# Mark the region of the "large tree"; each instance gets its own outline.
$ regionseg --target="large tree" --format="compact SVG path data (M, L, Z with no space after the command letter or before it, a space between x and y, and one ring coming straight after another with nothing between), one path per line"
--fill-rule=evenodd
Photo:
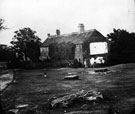
M135 33L130 33L125 30L118 29L114 29L113 32L107 35L110 40L111 38L110 52L110 56L112 61L110 62L115 62L116 64L118 63L131 62L135 62L135 50L134 52L135 48Z
M19 30L14 32L15 34L11 42L11 45L12 43L14 49L16 52L18 58L24 60L24 61L28 61L30 60L36 62L34 61L38 61L40 54L40 43L41 45L40 39L36 34L35 36L36 32L37 31L34 31L29 28L22 28L24 29L19 29Z

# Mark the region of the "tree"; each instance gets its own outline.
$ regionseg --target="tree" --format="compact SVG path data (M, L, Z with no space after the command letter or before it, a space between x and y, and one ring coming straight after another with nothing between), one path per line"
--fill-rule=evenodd
M36 31L34 31L29 28L22 28L24 29L19 29L19 30L14 32L15 34L11 42L16 53L18 58L21 60L26 61L34 61L32 62L38 61L40 54L40 43L41 45L40 38L34 34L36 34Z
M4 44L0 44L0 61L10 61L13 57L14 53L11 48ZM0 19L0 31L7 29L8 28L3 25L5 20L4 19Z
M10 62L15 60L15 53L13 49L12 48L12 47L5 45L0 45L0 61L6 62L10 63Z
M0 31L1 31L5 29L7 29L4 25L3 27L4 20L2 19L0 19Z
M117 63L115 64L120 63L135 62L135 50L134 52L135 48L135 33L130 33L125 30L117 29L118 30L114 29L113 31L114 32L107 35L109 37L107 38L111 40L110 51L110 53L111 61L115 62Z

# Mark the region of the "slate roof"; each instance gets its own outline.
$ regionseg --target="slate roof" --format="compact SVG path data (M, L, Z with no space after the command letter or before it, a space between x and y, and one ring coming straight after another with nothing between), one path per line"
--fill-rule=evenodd
M74 32L74 33L62 35L56 36L56 35L48 37L43 43L42 46L43 47L49 46L51 44L56 43L60 44L58 43L67 43L80 44L84 43L86 41L94 42L103 41L107 40L102 34L95 29L91 29L93 30L88 30L83 32L83 33Z

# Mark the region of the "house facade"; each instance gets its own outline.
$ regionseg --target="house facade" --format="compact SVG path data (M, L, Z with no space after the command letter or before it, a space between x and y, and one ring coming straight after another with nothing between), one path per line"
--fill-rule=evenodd
M107 62L109 50L108 45L108 40L98 31L96 29L86 30L85 29L83 24L79 24L78 28L78 32L74 32L69 34L60 34L60 30L56 30L56 35L52 35L48 34L48 36L46 40L43 43L40 49L41 53L41 60L50 59L57 60L55 61L63 60L72 61L76 59L77 61L81 63L86 67L88 67L97 64L104 64Z

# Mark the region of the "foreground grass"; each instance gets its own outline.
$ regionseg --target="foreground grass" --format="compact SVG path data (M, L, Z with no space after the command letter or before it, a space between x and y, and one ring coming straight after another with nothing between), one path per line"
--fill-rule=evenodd
M2 93L1 98L2 102L2 106L4 110L15 109L16 106L22 104L28 104L28 107L20 108L19 109L19 114L62 114L67 113L73 111L72 113L81 114L116 114L134 114L135 102L135 64L129 64L125 65L119 65L107 68L111 71L107 73L99 73L95 74L91 73L90 72L94 70L89 68L85 69L81 68L75 69L68 68L54 69L50 69L28 70L21 70L16 72L15 75L15 82L11 85ZM58 97L77 92L77 91L82 90L92 90L90 89L100 91L103 95L104 99L100 102L92 103L88 105L90 106L83 107L84 104L78 103L71 107L64 109L66 108L49 109L46 103L47 103L50 98L54 97ZM75 74L79 76L80 80L69 81L67 80L63 80L64 77L68 75L68 73L70 73ZM47 74L46 79L43 75L45 71Z

